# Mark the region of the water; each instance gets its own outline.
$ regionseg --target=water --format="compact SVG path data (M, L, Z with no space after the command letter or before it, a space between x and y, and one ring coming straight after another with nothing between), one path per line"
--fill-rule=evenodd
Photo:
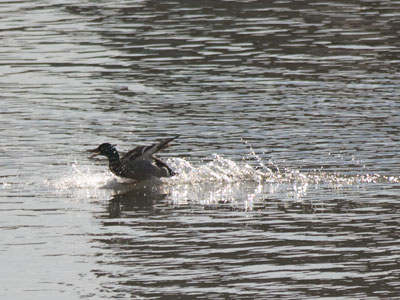
M400 3L394 1L73 1L9 1L0 3L1 142L0 149L0 284L0 299L263 299L395 299L400 293L399 192L400 188L399 139L399 58L398 34ZM112 177L104 160L90 160L85 152L103 142L118 143L118 149L127 150L138 144L147 144L177 134L182 135L161 155L179 175L172 179L136 184Z

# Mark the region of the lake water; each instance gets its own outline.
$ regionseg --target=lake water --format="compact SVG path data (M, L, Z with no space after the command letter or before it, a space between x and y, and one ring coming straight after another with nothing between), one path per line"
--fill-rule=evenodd
M400 136L400 46L399 42L400 2L359 0L347 1L221 1L123 1L56 0L0 2L1 143L0 148L0 299L369 299L394 299L400 296ZM178 134L179 138L160 155L179 175L170 179L136 184L115 178L108 170L107 161L90 159L85 151L103 142L115 143L123 151Z

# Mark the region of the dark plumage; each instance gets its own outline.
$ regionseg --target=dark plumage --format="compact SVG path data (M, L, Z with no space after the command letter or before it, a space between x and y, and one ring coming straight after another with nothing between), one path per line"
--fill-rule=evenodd
M99 155L106 156L109 161L109 168L116 176L134 179L138 181L149 179L153 177L168 177L176 175L176 174L169 166L153 155L155 153L165 148L173 140L179 136L175 136L175 137L162 140L158 143L147 146L139 146L121 156L120 156L115 146L108 143L104 143L92 150L88 150L89 152L94 153L93 156Z

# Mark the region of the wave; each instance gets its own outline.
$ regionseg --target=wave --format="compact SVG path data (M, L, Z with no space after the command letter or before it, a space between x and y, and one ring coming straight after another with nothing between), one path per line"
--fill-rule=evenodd
M305 187L309 185L327 185L335 188L372 183L396 183L400 182L400 178L395 176L382 176L378 174L363 174L347 175L335 172L329 172L318 169L310 171L302 171L286 167L282 168L271 162L269 162L267 167L260 159L256 164L250 164L246 159L236 162L227 158L214 154L204 163L196 164L182 158L172 158L167 160L167 163L179 174L173 177L142 183L143 186L151 184L156 185L162 184L170 186L207 184L214 185L241 184L241 185L290 184ZM104 166L102 166L103 170L99 171L99 167L94 165L80 165L75 161L67 174L53 182L54 186L58 189L77 189L82 188L117 189L126 188L127 186L138 187L142 185L131 180L116 177Z

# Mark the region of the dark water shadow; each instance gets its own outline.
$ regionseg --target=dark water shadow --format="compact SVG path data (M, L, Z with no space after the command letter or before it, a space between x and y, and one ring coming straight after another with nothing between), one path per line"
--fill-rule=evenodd
M110 200L107 207L108 218L117 218L126 217L124 212L141 212L152 213L154 210L154 205L166 199L167 195L165 192L161 183L155 183L143 182L141 183L133 183L120 185L118 190L115 190L115 193Z

